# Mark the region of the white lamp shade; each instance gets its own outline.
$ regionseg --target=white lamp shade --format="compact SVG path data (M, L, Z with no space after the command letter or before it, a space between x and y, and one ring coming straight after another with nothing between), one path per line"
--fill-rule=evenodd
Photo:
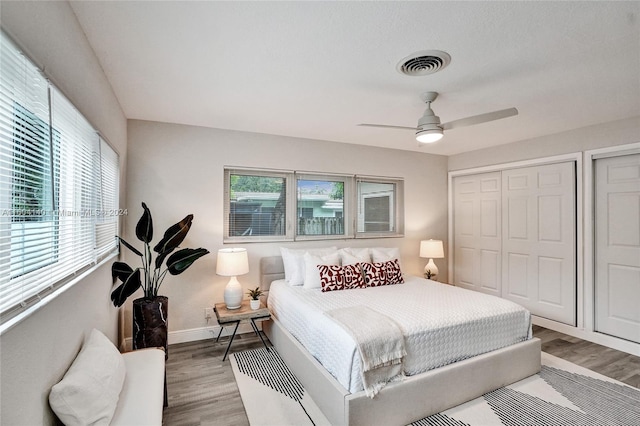
M230 248L228 249L221 249L218 251L216 272L218 275L231 277L225 288L224 294L224 298L227 309L237 309L241 307L243 295L243 290L241 285L237 280L236 276L245 274L249 272L247 250L243 248Z
M420 246L420 257L425 258L444 258L443 242L440 240L435 240L431 239L429 240L425 240L421 241Z
M227 249L221 249L218 251L217 260L216 274L223 276L230 276L230 277L247 274L249 270L247 250L243 248L231 248Z

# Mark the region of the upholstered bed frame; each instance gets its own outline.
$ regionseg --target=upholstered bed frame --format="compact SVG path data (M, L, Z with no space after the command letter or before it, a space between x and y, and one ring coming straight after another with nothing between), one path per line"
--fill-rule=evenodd
M541 341L535 338L417 375L408 377L404 381L390 384L383 388L374 399L368 398L364 391L350 393L331 376L322 366L276 319L262 323L264 330L282 358L297 377L332 425L404 425L463 403L503 386L513 383L540 371L541 359ZM262 258L260 264L260 285L263 290L268 290L272 281L284 278L284 268L281 256Z

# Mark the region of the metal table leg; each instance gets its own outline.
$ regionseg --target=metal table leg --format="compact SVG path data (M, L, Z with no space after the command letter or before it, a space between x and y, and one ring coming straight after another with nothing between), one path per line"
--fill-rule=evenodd
M253 328L256 333L260 338L266 350L269 351L269 349L264 340L258 329L254 318L251 318L250 320Z
M230 338L230 340L224 355L223 357L223 361L225 360L231 346L237 330L240 323L240 321L236 321L234 330Z

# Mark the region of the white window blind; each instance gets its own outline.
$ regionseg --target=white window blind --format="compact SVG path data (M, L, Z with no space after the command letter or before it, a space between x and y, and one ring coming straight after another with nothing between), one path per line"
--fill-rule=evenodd
M0 60L0 314L4 322L31 306L104 257L117 249L116 239L118 220L118 156L77 110L2 33Z
M118 209L119 203L119 159L117 154L109 146L105 141L101 139L100 144L99 182L100 188L97 204L96 227L95 231L96 235L96 254L98 262L108 255L118 247L117 241L115 237L118 233L118 219L122 211Z

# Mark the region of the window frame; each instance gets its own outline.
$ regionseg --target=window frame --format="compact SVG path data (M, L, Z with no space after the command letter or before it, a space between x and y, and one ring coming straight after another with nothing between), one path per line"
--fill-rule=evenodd
M295 215L294 238L297 241L312 240L329 240L353 238L352 199L349 195L352 191L353 175L317 173L298 172L294 172L295 182ZM343 214L342 218L343 224L343 233L339 234L298 234L299 221L298 210L298 204L300 200L298 190L298 181L312 181L339 182L343 182Z
M224 243L264 242L277 241L288 241L293 239L293 230L291 225L290 214L291 209L295 207L290 197L286 195L292 193L292 180L293 172L287 171L250 169L237 167L228 167L224 166L224 202L223 207L224 211L223 215ZM230 229L231 199L231 175L253 176L275 178L283 178L285 182L285 235L280 235L240 236L233 236L229 235Z
M404 183L403 179L397 178L390 178L370 176L356 176L354 196L357 198L356 203L358 211L355 224L355 238L361 239L364 238L404 237ZM393 185L393 207L390 211L390 221L393 225L393 230L387 231L360 231L358 226L361 215L360 213L364 208L364 204L361 200L360 183L389 184ZM364 221L364 212L362 212L362 217ZM362 196L362 200L368 197Z
M223 243L281 242L290 241L337 240L376 238L398 238L404 236L404 179L397 177L386 177L300 171L248 168L233 166L223 166L224 175L223 202ZM235 174L253 176L276 177L286 179L285 210L285 235L256 236L230 236L231 186L231 177ZM344 181L343 206L342 212L344 228L344 233L337 235L298 235L298 180ZM361 207L358 195L358 182L365 182L387 184L393 184L393 197L394 205L391 211L390 220L394 225L393 231L357 231L358 211Z

